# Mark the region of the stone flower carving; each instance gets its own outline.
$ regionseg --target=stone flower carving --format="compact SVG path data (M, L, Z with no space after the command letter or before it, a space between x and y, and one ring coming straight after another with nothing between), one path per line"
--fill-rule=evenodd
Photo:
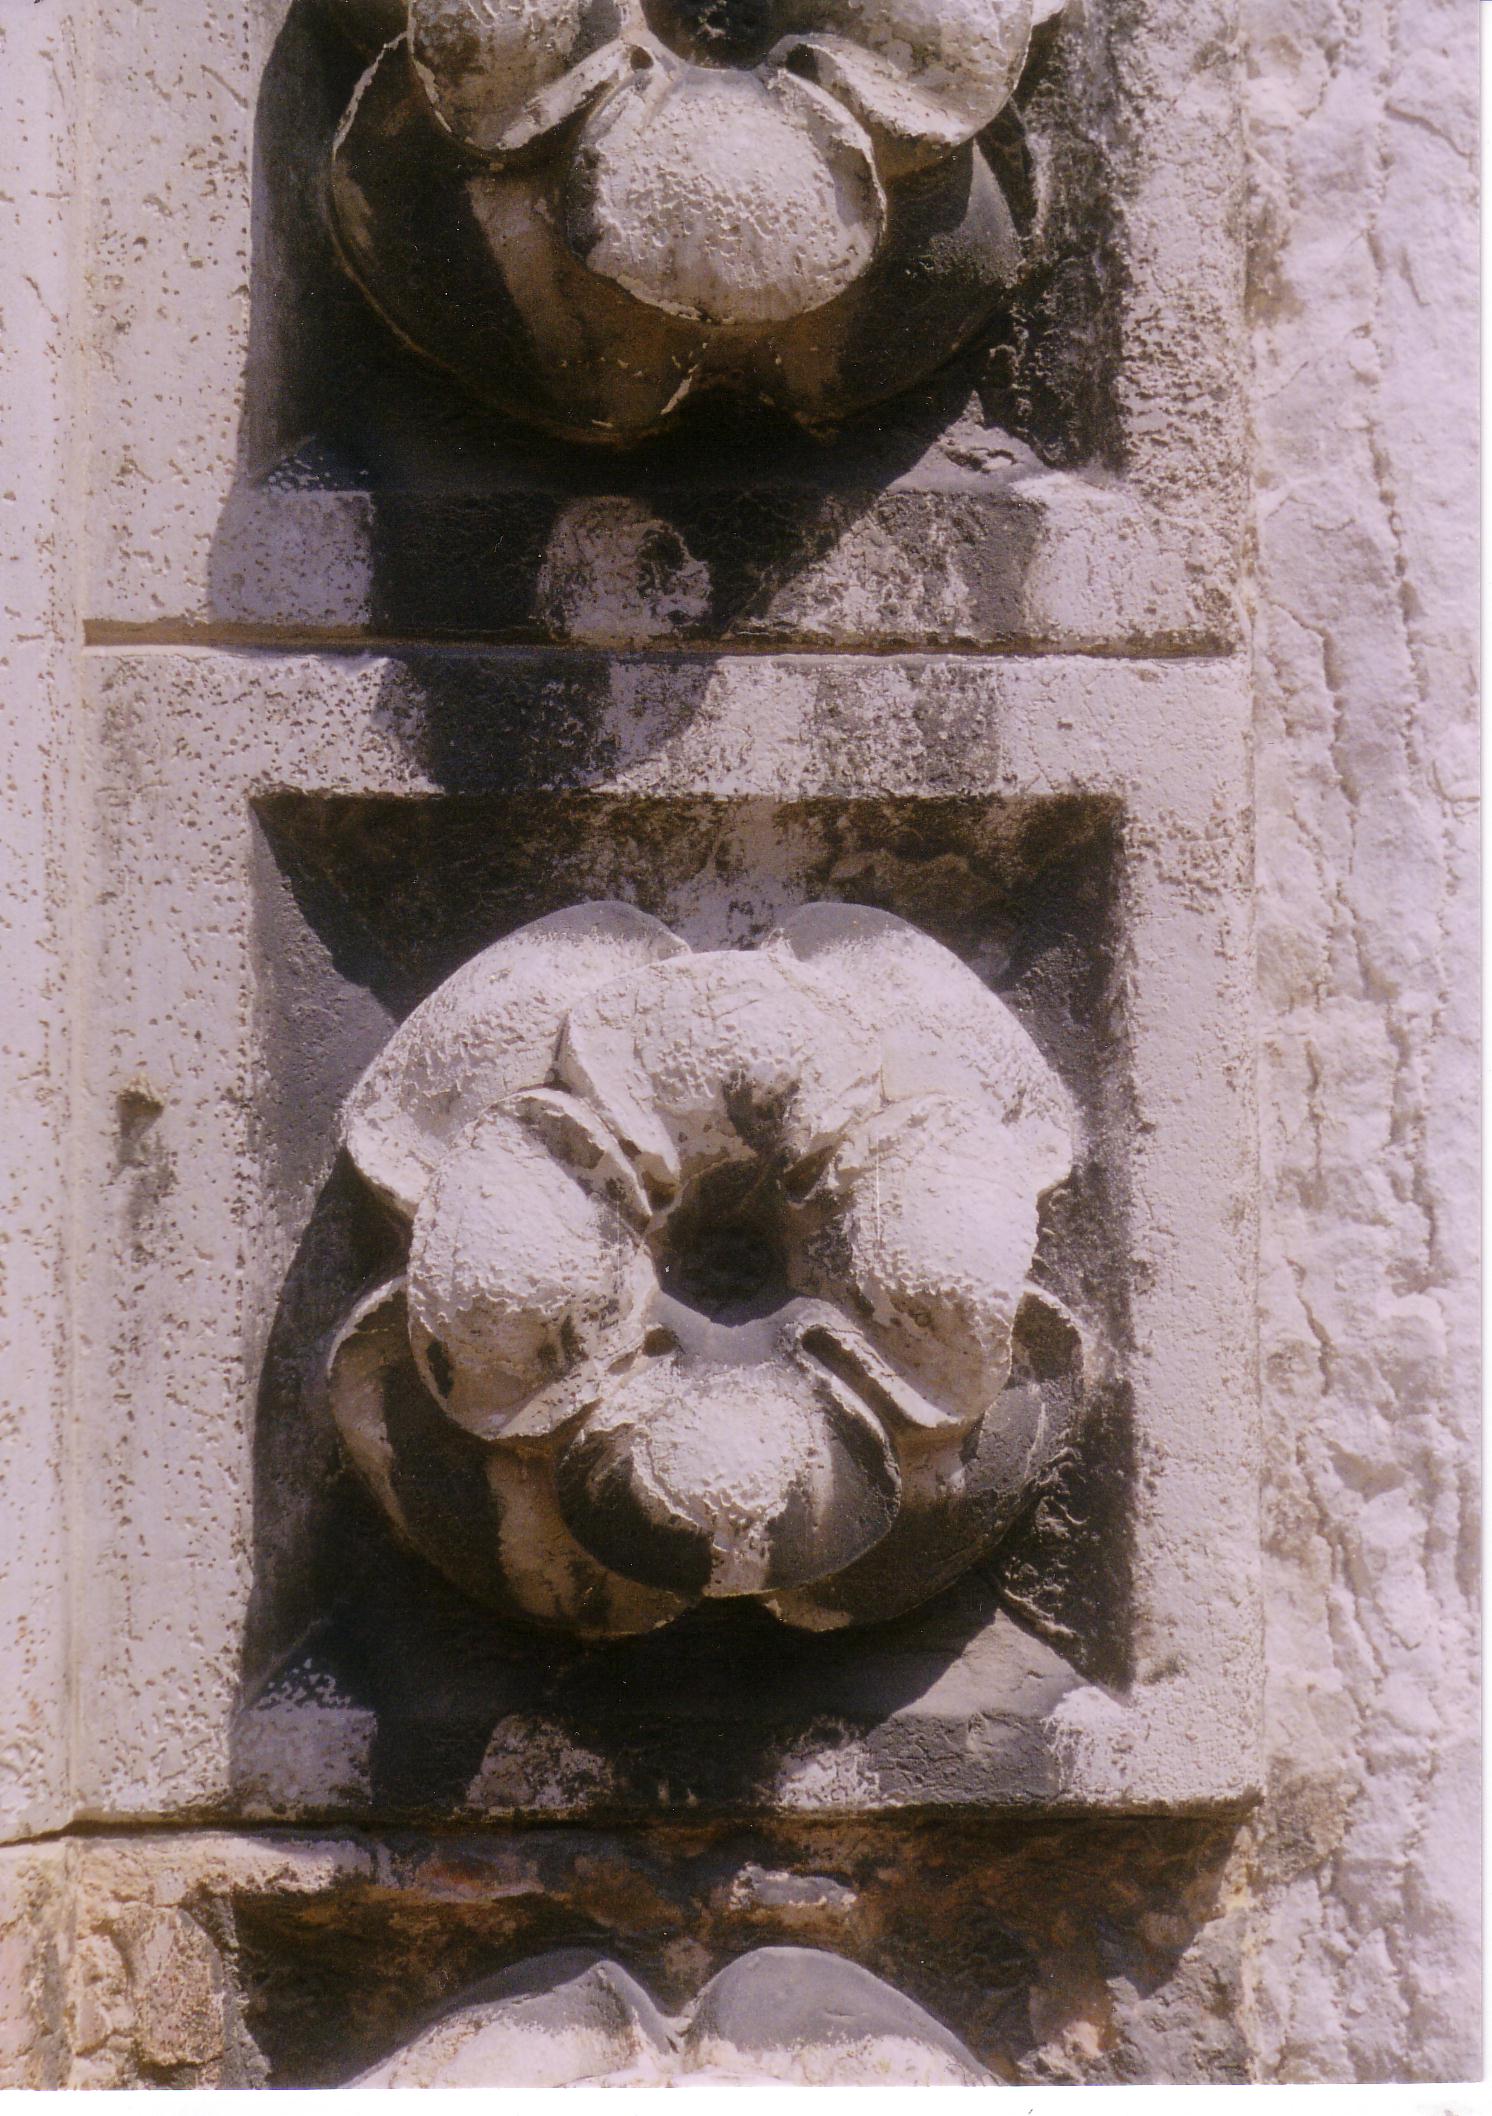
M357 2088L632 2086L755 2081L818 2085L964 2086L990 2083L990 2076L961 2042L916 2003L857 1964L813 1948L768 1946L742 1955L713 1977L682 2016L667 2017L626 1969L592 1949L565 1949L520 1962L464 1996L383 2062L350 2083Z
M726 385L757 394L807 422L830 420L906 386L939 364L983 318L1015 272L1018 246L1006 203L975 140L1016 88L1033 26L1062 3L1054 0L407 0L338 0L343 17L373 55L335 141L331 181L334 226L348 268L396 331L494 406L573 437L627 442L660 428L691 392Z
M503 1611L592 1636L622 1635L664 1623L700 1597L756 1596L787 1623L818 1629L895 1613L938 1591L1001 1533L1066 1429L1079 1386L1077 1333L1054 1303L1029 1285L1041 1198L1069 1172L1073 1129L1064 1090L1005 1006L944 948L889 914L824 903L797 910L754 951L695 952L655 919L623 904L578 905L522 928L461 967L404 1023L347 1099L343 1137L354 1164L408 1233L407 1272L361 1299L329 1351L326 1396L352 1461L401 1533L461 1587Z

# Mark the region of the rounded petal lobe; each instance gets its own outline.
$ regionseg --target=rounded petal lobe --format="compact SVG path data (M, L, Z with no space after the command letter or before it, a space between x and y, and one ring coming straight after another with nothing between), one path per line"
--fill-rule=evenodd
M565 1013L580 997L629 970L687 951L686 945L651 916L623 903L600 902L570 907L522 927L465 963L407 1018L349 1095L343 1111L343 1140L355 1164L376 1191L404 1215L412 1217L441 1156L471 1121L513 1090L543 1086L550 1074Z
M606 1193L559 1159L520 1117L501 1108L478 1120L441 1165L415 1219L408 1267L411 1341L427 1384L455 1422L480 1435L495 1435L530 1396L584 1359L606 1333L630 1313L653 1276L630 1219Z
M509 153L575 113L586 98L625 74L629 60L625 37L647 35L642 13L632 0L410 0L410 56L440 122L462 143L488 156Z
M766 1945L734 1959L701 1992L684 2037L685 2063L691 2070L719 2066L728 2071L750 2064L754 2076L802 2085L863 2086L967 2086L992 2084L990 2076L962 2043L919 2005L857 1963L816 1949Z
M768 947L804 963L846 1013L875 1024L882 1046L882 1085L887 1102L939 1091L981 1100L1025 1132L1041 1190L1055 1185L1071 1171L1077 1122L1072 1100L1051 1066L1009 1008L960 960L923 931L888 913L850 904L816 903L799 907L769 936Z
M836 1572L881 1539L895 1518L900 1483L894 1455L881 1428L836 1384L782 1358L713 1366L661 1357L644 1360L581 1426L556 1462L556 1484L561 1512L576 1538L609 1569L652 1585L691 1595L724 1596L791 1587Z
M570 1012L559 1052L557 1074L599 1111L647 1180L669 1192L685 1169L698 1172L718 1161L754 1155L789 1167L821 1150L879 1099L877 1039L865 1023L848 1017L795 966L754 953L721 952L659 963L586 998Z
M840 295L868 267L880 239L886 208L868 138L840 102L787 73L763 81L750 73L694 68L639 76L605 100L585 124L566 191L566 233L571 249L591 271L618 284L648 306L718 326L769 324L815 310Z
M463 1592L502 1615L598 1639L636 1635L666 1623L686 1607L681 1598L612 1574L574 1540L558 1513L549 1464L523 1452L484 1445L447 1418L429 1393L413 1362L403 1279L380 1286L358 1303L332 1342L320 1379L325 1400L350 1462L402 1540Z
M488 2088L567 2086L619 2071L661 2079L673 2038L649 1996L618 1963L578 1948L529 1958L463 1995L459 2002L352 2084L360 2088Z
M807 1246L819 1298L841 1299L883 1351L934 1401L958 1406L967 1417L987 1412L1010 1372L1011 1334L1038 1238L1039 1170L1023 1130L1003 1123L988 1107L945 1095L930 1095L893 1104L846 1137L819 1186L826 1218Z
M972 138L999 113L1016 86L1025 61L1033 19L1031 0L817 0L799 13L803 28L777 45L772 58L805 73L839 100L892 151L892 168L945 154Z

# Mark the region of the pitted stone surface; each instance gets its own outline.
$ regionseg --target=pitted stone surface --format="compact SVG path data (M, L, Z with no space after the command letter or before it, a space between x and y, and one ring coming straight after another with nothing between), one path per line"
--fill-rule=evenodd
M654 919L628 905L576 906L532 923L496 952L477 956L446 980L421 1010L421 1036L402 1039L360 1082L343 1115L348 1147L366 1178L399 1212L413 1214L437 1163L458 1133L507 1094L543 1079L568 1010L593 986L611 981L628 963L644 964L681 951L685 945Z
M1073 1826L1065 1840L1042 1823L1013 1833L976 1816L929 1824L912 1816L895 1823L706 1828L680 1822L613 1834L563 1829L451 1833L149 1831L0 1850L0 2086L335 2088L420 2047L424 2030L443 2017L457 2044L497 1973L517 2003L488 2009L520 2061L657 2052L678 2084L705 2083L713 2066L823 2085L860 2077L865 2059L985 2071L1000 2081L1030 2085L1070 2077L1210 2081L1246 2077L1247 2043L1239 2022L1214 2002L1237 1988L1244 1919L1229 1902L1228 1826L1196 1819ZM571 1955L571 1975L552 1973L557 1918L562 1930L607 1935Z
M465 430L427 484L302 459L303 347L326 348L265 226L314 226L272 127L274 41L314 16L359 23L367 65L408 23L403 0L89 10L50 0L3 21L6 179L23 228L4 275L6 508L5 791L19 812L2 940L17 1007L3 1039L10 1149L0 1290L7 1322L7 1828L91 1833L6 1850L0 1880L0 2074L25 2086L324 2082L328 2016L397 2043L462 1948L460 1981L547 1943L553 1904L589 1929L666 1934L646 1982L681 2006L722 1959L789 1929L911 1984L1007 2077L1029 2080L1454 2078L1478 2067L1472 1228L1472 651L1469 629L1471 21L1464 7L1266 5L1235 25L1211 3L1086 11L1113 242L1103 317L1112 458L1052 470L978 405L856 467L857 488L773 501L754 530L715 494L463 484ZM712 835L696 797L909 804L1111 788L1124 807L1123 975L1134 1068L1084 1119L1123 1147L1135 1336L1137 1681L1106 1694L1005 1618L1002 1641L903 1639L868 1703L826 1639L791 1740L763 1750L749 1796L811 1820L665 1886L637 1854L491 1831L493 1813L554 1816L628 1796L628 1759L608 1735L565 1738L546 1703L522 1699L469 1756L465 1839L129 1837L132 1819L391 1814L389 1715L307 1653L289 1656L238 1715L251 1598L270 1564L265 1527L296 1512L298 1456L256 1485L255 1389L277 1288L304 1232L336 1103L389 1028L382 992L324 1000L310 924L274 965L304 979L291 1058L270 1050L255 805L266 797L425 803L502 784L541 804L578 785L669 800L675 846ZM1250 1021L1243 819L1228 790L1252 783L1259 859L1269 1788L1250 1825L1166 1819L1248 1797L1248 1479L1249 1433L1218 1381L1253 1373L1246 1333L1186 1334L1247 1276L1249 1186L1234 1184L1225 1087L1240 1059L1217 1020ZM678 668L482 660L480 677L288 649L464 630L484 640L1021 649L1006 662ZM1230 84L1250 84L1259 564L1254 777L1215 654L1236 643L1238 166ZM909 146L866 36L845 52L827 5L812 36L815 81L874 142L888 199ZM890 1854L862 1817L915 1807L932 1783L941 1799L1026 1806L990 1864L946 1811ZM585 113L610 79L580 7L558 99L520 117L515 147ZM973 120L923 50L898 84L925 141ZM533 1599L562 1611L571 1583L544 1574L548 1496L513 1469ZM763 905L802 887L773 831L729 828ZM401 1320L382 1290L353 1320L366 1387ZM689 882L692 944L721 944L731 881ZM79 657L69 527L86 520L94 649ZM482 110L455 77L434 147L458 156ZM1146 1809L1143 1824L1083 1821L1083 1803ZM903 871L887 902L930 903Z
M566 223L570 245L586 266L655 308L716 327L758 326L781 322L831 303L867 269L882 238L887 210L870 139L839 103L790 73L769 80L702 69L676 83L651 68L634 76L596 116L576 157L567 188Z
M618 2084L664 2084L675 2049L669 2026L643 1988L617 1963L575 1950L539 1957L506 1971L483 1990L469 1994L382 2063L349 2083L356 2089L499 2088Z
M1289 0L1249 10L1260 603L1256 645L1264 1277L1261 1346L1265 1389L1270 1791L1260 1818L1254 2002L1260 2071L1287 2080L1459 2080L1480 2075L1481 1785L1478 1722L1480 1604L1476 1142L1480 1029L1473 964L1478 828L1474 428L1476 28L1453 3L1391 0L1350 17Z
M80 1528L95 1556L81 1658L77 1782L91 1812L471 1820L638 1810L656 1801L881 1813L927 1802L1103 1808L1238 1801L1253 1783L1255 1634L1248 1357L1250 1186L1244 708L1237 664L859 657L583 660L557 655L258 656L147 651L89 656L89 724L111 783L103 857L129 882L102 905L85 1096L109 1221L82 1269L80 1387L91 1472L79 1489ZM1102 1312L1091 1350L1109 1412L1094 1424L1096 1479L1128 1424L1147 1473L1130 1487L1062 1479L1038 1512L1012 1621L985 1574L895 1528L836 1582L770 1591L814 1637L705 1598L698 1618L753 1617L755 1634L717 1668L671 1589L636 1585L602 1621L627 1633L604 1656L466 1611L365 1505L305 1384L360 1285L388 1287L402 1220L336 1158L337 1111L393 1026L490 936L557 907L625 892L702 954L752 955L828 891L849 924L888 906L962 956L943 1009L927 1003L929 1090L969 1095L943 1023L994 983L1081 1102L1080 1212L1051 1229L1042 1269L1086 1325L1122 1258L1130 1309ZM368 1428L359 1467L426 1531L435 1502L461 1522L451 1573L474 1602L521 1565L524 1601L558 1627L575 1601L557 1495L518 1448L491 1449L445 1415L410 1357L388 1402L413 1479L381 1452L389 1355L409 1336L393 1288L351 1320ZM1053 1430L1034 1336L976 1447L991 1493L1019 1493ZM894 1370L846 1373L827 1327L805 1354L841 1390L881 1389L920 1520L933 1522L944 1429L924 1434ZM909 939L848 973L879 992L888 1083L915 1094L916 979L893 969ZM1052 1125L996 1019L976 1042L1019 1091L1008 1110L1052 1174ZM893 1624L823 1630L936 1577L952 1594ZM523 1120L580 1139L568 1086L537 1092ZM674 1673L644 1727L629 1700L660 1652ZM359 1635L322 1636L317 1581L328 1582ZM791 970L834 980L837 945L810 961L773 944ZM163 1492L147 1554L135 1527L138 1492ZM1131 1640L1144 1652L1145 1679L1122 1687ZM1122 1238L1110 1187L1123 1174L1129 1219ZM1213 1333L1186 1324L1205 1297Z

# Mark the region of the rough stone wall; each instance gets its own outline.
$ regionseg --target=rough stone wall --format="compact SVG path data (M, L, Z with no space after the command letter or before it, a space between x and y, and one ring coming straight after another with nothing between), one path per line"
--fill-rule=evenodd
M77 512L70 393L75 360L75 173L80 107L75 27L70 11L49 6L11 11L0 25L0 74L5 82L0 201L7 231L0 245L0 329L7 379L0 396L0 1005L0 1330L6 1369L0 1395L0 1628L6 1638L4 1723L0 1727L0 1835L56 1828L68 1819L68 1603L63 1399L66 1307L64 1235L69 1079L69 865L81 842L75 753Z
M1261 1820L1253 2034L1260 2077L1303 2080L1471 2077L1478 2072L1477 1456L1475 856L1476 21L1455 0L1257 0L1246 10L1257 460L1256 755L1263 1199L1262 1229L1270 1790Z
M1253 216L1257 846L1269 1791L1242 1832L1177 1822L1097 1833L1021 1829L990 1851L953 1828L942 1842L955 1917L1018 1885L1056 1902L1051 1929L1017 1935L1038 1966L1013 1968L997 1948L937 1970L921 1995L969 2028L1008 2076L1030 2079L1439 2079L1479 2070L1474 1251L1475 986L1472 928L1475 798L1473 241L1475 13L1454 0L1251 0L1243 15ZM235 2082L259 2077L231 1995L240 1970L253 1999L298 1958L363 1965L368 1934L386 1949L380 2000L396 2025L401 1939L438 1934L475 1971L505 1896L435 1841L431 1887L390 1923L388 1887L411 1861L358 1836L345 1853L292 1842L290 1864L367 1862L374 1878L342 1906L298 1905L277 1864L285 1838L141 1837L136 1848L25 1841L69 1822L62 1243L69 1013L61 998L73 907L83 904L74 604L67 523L75 518L67 413L73 262L69 195L79 109L69 8L44 0L0 20L6 200L20 206L24 240L0 245L0 329L27 382L0 395L6 889L0 943L8 1000L0 1024L6 1150L0 1315L8 1362L0 1404L3 1623L17 1650L0 1769L0 2056L5 2085ZM879 1962L889 1884L857 1879L872 1864L926 1871L926 1845L831 1829L735 1850L744 1894L692 1924L673 1904L661 1944L691 1973L707 1952L776 1932L806 1870L826 1877L799 1921L805 1936ZM191 416L166 393L153 472L208 521L223 495L190 469ZM654 1918L656 1900L626 1877L584 1910L601 1924ZM562 1861L525 1886L533 1902L570 1907ZM106 83L96 89L94 154L115 155ZM152 150L180 183L169 117L173 78ZM541 1866L554 1837L532 1830L517 1857ZM159 8L137 18L166 47L171 18Z

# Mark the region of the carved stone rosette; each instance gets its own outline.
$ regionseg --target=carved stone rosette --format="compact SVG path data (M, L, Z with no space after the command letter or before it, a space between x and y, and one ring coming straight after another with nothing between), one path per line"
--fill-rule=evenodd
M402 1026L347 1099L343 1135L354 1164L407 1233L407 1271L359 1299L325 1361L326 1398L352 1461L401 1535L467 1592L506 1613L591 1636L621 1636L663 1624L701 1597L755 1597L791 1625L822 1629L899 1614L948 1584L1005 1531L1077 1413L1080 1339L1065 1311L1030 1282L1041 1202L1073 1164L1073 1117L1064 1089L1007 1008L956 957L895 916L825 903L799 909L752 951L695 952L654 918L617 902L576 906L522 928L458 969Z
M332 220L347 267L396 332L492 406L570 437L623 443L659 430L690 395L723 385L762 398L808 424L828 422L903 389L937 367L985 318L1018 269L1019 244L1004 197L976 140L1016 89L1034 24L1055 10L1050 0L530 0L337 0L337 12L372 55L335 140L331 174Z

